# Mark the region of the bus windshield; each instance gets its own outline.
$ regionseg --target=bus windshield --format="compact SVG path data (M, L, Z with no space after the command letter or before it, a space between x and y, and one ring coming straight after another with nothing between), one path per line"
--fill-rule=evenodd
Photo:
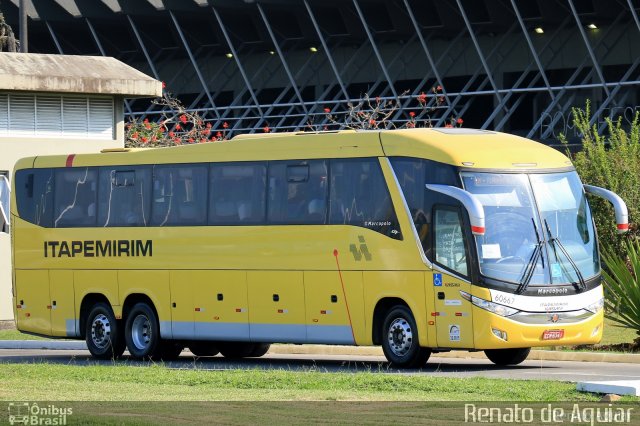
M577 172L538 174L506 174L461 172L464 188L476 196L485 209L486 234L475 238L479 260L480 272L486 277L521 285L540 285L578 283L594 276L599 272L599 263L594 229L590 211Z

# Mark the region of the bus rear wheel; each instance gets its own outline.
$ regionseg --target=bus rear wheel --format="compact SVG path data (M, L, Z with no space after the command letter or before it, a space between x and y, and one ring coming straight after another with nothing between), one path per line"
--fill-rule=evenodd
M270 348L270 344L268 343L254 343L254 348L249 356L252 357L260 357L264 355L268 352Z
M252 343L244 342L226 342L220 346L220 352L225 358L236 359L255 356L256 355L252 355L255 349L256 344Z
M108 304L100 302L94 305L89 314L85 326L85 337L88 349L94 358L101 359L115 359L120 357L123 353L125 349L125 340L118 323L112 310Z
M132 357L140 359L150 359L155 356L161 344L157 316L151 307L145 303L137 303L131 309L127 316L125 328L125 337L126 345Z
M218 346L216 344L208 342L199 342L195 343L189 343L189 349L192 353L194 355L198 357L211 357L217 355L219 352Z
M530 352L531 348L512 348L510 349L493 349L484 351L487 358L495 364L500 366L515 365L522 363L528 356Z
M180 343L170 340L163 340L153 356L153 360L158 360L167 361L176 360L184 349L184 345Z
M431 353L430 349L420 347L417 327L413 315L408 307L401 305L397 305L389 310L383 322L382 337L382 346L384 354L388 361L394 366L400 368L418 368L425 365Z

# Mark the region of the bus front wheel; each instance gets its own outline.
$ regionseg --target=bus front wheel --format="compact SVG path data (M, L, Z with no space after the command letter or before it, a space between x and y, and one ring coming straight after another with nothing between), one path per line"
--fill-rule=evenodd
M138 303L133 306L128 314L125 327L125 338L127 347L130 353L134 358L145 359L150 359L156 354L160 344L161 344L157 316L151 307L145 303Z
M486 350L484 351L487 358L495 364L500 366L515 365L522 363L528 356L530 352L531 348L514 348L510 349L498 349Z
M85 326L85 335L87 346L92 356L98 359L115 359L120 357L123 353L125 349L125 340L121 330L109 305L101 302L94 305L89 314Z
M409 308L402 305L398 305L389 310L383 323L382 338L382 346L384 354L387 359L393 366L401 368L418 368L426 364L431 352L429 348L423 348L419 346L418 330L413 316Z

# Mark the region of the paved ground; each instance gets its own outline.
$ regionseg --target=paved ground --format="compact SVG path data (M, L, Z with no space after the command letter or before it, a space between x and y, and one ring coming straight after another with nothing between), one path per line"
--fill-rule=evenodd
M433 356L424 368L417 370L391 370L383 357L367 355L289 354L269 354L259 359L250 359L229 361L219 356L211 358L195 358L185 350L179 360L168 364L171 368L217 370L240 368L283 369L295 371L350 372L354 373L368 371L401 374L414 374L441 377L478 377L525 379L545 379L575 382L589 380L640 380L640 364L535 360L527 361L518 366L506 368L494 366L490 361L480 358L449 358ZM70 351L29 349L25 350L11 349L0 349L0 363L24 363L45 362L78 365L112 364L111 361L98 361L90 357L88 351ZM121 362L128 365L143 366L147 363L132 360L125 356Z

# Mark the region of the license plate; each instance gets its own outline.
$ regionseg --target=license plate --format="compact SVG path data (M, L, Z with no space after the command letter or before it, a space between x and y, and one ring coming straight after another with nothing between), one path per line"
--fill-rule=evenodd
M557 340L563 338L564 334L564 330L562 329L558 329L560 330L545 330L542 336L542 340Z

